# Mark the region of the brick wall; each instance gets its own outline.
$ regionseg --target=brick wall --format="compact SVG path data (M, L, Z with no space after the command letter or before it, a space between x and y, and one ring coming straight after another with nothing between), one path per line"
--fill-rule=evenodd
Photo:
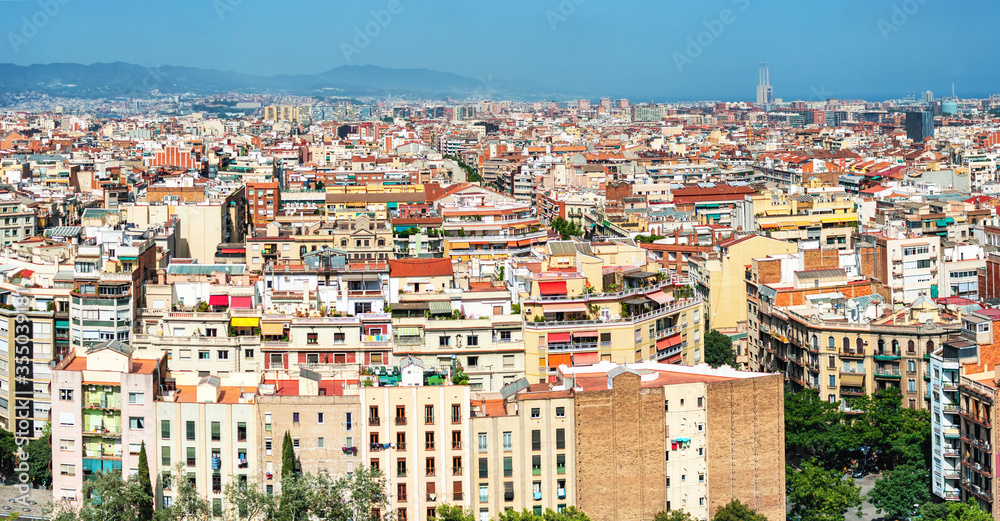
M632 184L628 182L613 182L606 185L606 201L613 201L622 202L627 197L631 197L633 193L632 188Z
M808 250L803 250L804 270L835 269L840 268L839 261L839 250L835 249L812 249Z
M666 508L666 431L663 388L641 389L639 375L628 372L615 376L612 390L579 392L575 398L577 486L578 506L594 521L650 520L658 512Z
M738 499L772 520L785 519L785 480L783 390L783 382L781 374L763 377L709 383L707 391L707 454L709 501L709 515L714 516L717 510L733 499Z
M766 260L757 260L758 270L758 282L762 284L779 283L781 280L781 263L780 259L768 259Z

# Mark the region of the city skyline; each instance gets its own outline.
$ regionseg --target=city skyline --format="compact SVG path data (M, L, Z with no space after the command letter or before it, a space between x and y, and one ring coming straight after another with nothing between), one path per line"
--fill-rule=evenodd
M840 3L835 6L771 3L764 5L742 0L683 5L637 4L631 10L643 16L608 17L600 2L573 0L547 3L467 4L440 1L430 8L404 0L358 6L330 6L307 2L294 9L276 9L260 2L217 0L180 12L153 1L136 5L107 1L100 10L55 0L51 4L23 1L0 2L6 44L0 45L0 61L17 64L126 62L148 67L179 66L213 69L261 76L315 74L344 65L373 65L389 68L425 68L489 82L531 85L536 91L592 96L607 96L659 101L709 99L753 101L753 66L764 60L774 65L774 97L786 100L838 98L893 99L911 92L949 92L953 81L960 97L985 97L994 91L995 75L979 69L995 36L984 26L999 7L986 3L964 4L959 8L916 0L896 4ZM273 21L267 33L258 36L245 29L263 18ZM179 26L198 37L177 38ZM825 41L824 45L795 45L796 41ZM934 35L947 33L956 35L945 43ZM903 59L899 56L919 56L923 63ZM781 30L762 30L770 24L780 24ZM114 31L94 31L101 26L114 26ZM849 41L841 37L848 28L853 36Z

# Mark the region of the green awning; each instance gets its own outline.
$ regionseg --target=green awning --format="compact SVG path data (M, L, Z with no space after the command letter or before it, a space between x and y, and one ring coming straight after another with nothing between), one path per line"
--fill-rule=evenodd
M428 307L431 314L452 314L452 309L450 302L435 301L428 301Z
M936 225L940 227L942 226L946 226L948 224L946 220L944 219L937 219L936 221Z
M396 332L397 336L421 336L421 329L417 327L397 327Z
M943 220L947 223L945 224L952 224L955 222L953 218L951 217L947 217Z

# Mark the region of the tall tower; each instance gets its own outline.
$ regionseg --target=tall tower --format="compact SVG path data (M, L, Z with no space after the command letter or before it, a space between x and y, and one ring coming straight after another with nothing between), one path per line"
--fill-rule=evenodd
M769 81L769 66L767 62L763 62L759 64L759 81L756 94L757 104L762 105L773 103L773 91Z

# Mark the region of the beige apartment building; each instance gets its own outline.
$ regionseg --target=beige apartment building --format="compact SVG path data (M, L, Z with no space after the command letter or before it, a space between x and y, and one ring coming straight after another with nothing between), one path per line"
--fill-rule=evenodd
M382 470L387 477L391 510L399 519L422 520L433 518L433 511L443 503L468 508L472 500L472 443L470 424L470 386L440 385L423 385L423 368L412 358L403 365L400 386L380 387L360 387L359 394L368 438L359 451L360 461Z
M254 456L259 429L254 399L257 390L254 386L232 385L216 376L204 376L192 385L177 385L163 393L155 404L156 424L148 427L155 432L156 445L151 451L147 444L147 454L155 489L157 508L168 507L175 501L178 480L186 479L194 483L200 496L207 499L212 509L213 516L220 516L233 506L225 504L224 489L226 484L243 481L251 482L258 476L260 459ZM185 474L177 475L176 468L180 462Z
M525 378L498 394L485 393L473 397L473 415L471 428L476 437L473 457L476 461L473 477L473 493L470 508L479 520L495 519L502 511L529 509L540 515L546 508L558 511L576 503L574 449L576 437L573 394L570 390L550 390L548 385L529 387Z
M265 491L269 493L280 493L280 483L283 441L286 430L291 435L299 472L313 474L326 471L335 477L342 476L365 464L362 456L365 443L365 428L357 386L345 389L343 383L323 379L317 374L303 369L298 379L267 380L261 385L257 400L257 415L255 419L260 438L256 446L257 457L260 463Z

